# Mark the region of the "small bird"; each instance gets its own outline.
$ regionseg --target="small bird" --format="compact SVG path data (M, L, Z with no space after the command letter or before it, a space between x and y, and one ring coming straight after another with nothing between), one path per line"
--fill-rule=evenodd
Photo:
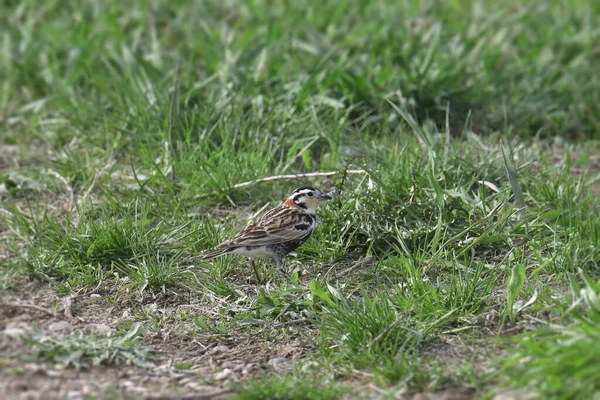
M322 201L333 199L330 195L312 187L300 187L293 192L281 205L266 212L253 222L248 225L231 239L220 244L216 248L201 255L201 259L206 260L229 254L237 254L246 256L251 258L251 262L258 280L260 281L253 259L258 258L271 258L275 261L277 268L283 268L285 256L303 244L311 235L314 231L316 226L316 210Z

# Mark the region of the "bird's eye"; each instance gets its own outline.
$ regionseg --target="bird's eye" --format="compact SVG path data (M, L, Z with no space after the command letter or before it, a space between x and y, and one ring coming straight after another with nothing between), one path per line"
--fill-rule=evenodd
M313 192L309 192L307 195L310 197L313 197Z

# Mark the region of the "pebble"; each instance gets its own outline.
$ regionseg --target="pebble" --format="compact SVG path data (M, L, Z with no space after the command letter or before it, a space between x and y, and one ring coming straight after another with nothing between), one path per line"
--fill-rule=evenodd
M2 332L5 336L7 336L11 338L18 339L22 336L30 337L33 331L32 326L25 322L17 321L12 321L7 324L5 328Z
M14 339L18 339L22 336L25 336L27 332L25 329L21 328L5 328L3 332L4 335Z
M109 325L103 324L90 324L86 326L85 326L83 330L85 333L98 336L110 336L114 331Z
M275 358L271 358L268 362L268 365L272 366L275 369L283 369L288 368L291 366L291 362L289 359L280 357L273 357Z
M198 392L198 398L203 398L202 394L203 395L206 395L206 398L209 398L211 393L215 393L215 387L213 386L203 384L195 382L191 382L186 385L186 386L195 391Z
M512 390L507 390L509 391L502 392L495 395L492 399L493 400L530 400L534 398L533 394L516 391Z
M209 351L209 354L214 355L228 352L229 350L229 348L227 346L223 345L219 345Z
M228 368L226 368L216 374L215 375L215 380L220 381L224 380L231 376L232 374L232 370Z
M245 364L241 363L239 363L233 367L233 371L235 372L239 372L240 371L244 368Z
M72 326L69 322L62 320L64 321L59 321L51 323L48 327L49 330L54 332L66 330L71 330Z
M233 370L234 371L241 368L244 365L239 362L233 361L225 361L220 365L222 369L223 368L228 368Z
M254 364L248 364L241 370L242 375L247 375L252 372L254 368Z

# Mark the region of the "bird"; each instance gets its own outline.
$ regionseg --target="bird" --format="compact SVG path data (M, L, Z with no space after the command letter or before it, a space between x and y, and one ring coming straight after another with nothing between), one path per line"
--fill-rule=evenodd
M229 240L222 242L213 250L208 251L200 255L200 259L207 260L230 254L236 254L249 257L258 281L261 282L254 262L254 258L269 258L273 259L278 269L283 269L285 257L309 239L315 229L317 221L316 216L316 211L321 202L332 199L331 195L313 187L299 187L288 196L283 203L276 207L267 211L245 227L239 233Z

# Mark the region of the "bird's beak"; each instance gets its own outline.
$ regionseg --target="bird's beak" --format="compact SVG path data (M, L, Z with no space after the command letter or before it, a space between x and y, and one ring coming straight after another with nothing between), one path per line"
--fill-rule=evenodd
M321 193L319 197L322 200L331 200L332 198L332 196L326 193Z

